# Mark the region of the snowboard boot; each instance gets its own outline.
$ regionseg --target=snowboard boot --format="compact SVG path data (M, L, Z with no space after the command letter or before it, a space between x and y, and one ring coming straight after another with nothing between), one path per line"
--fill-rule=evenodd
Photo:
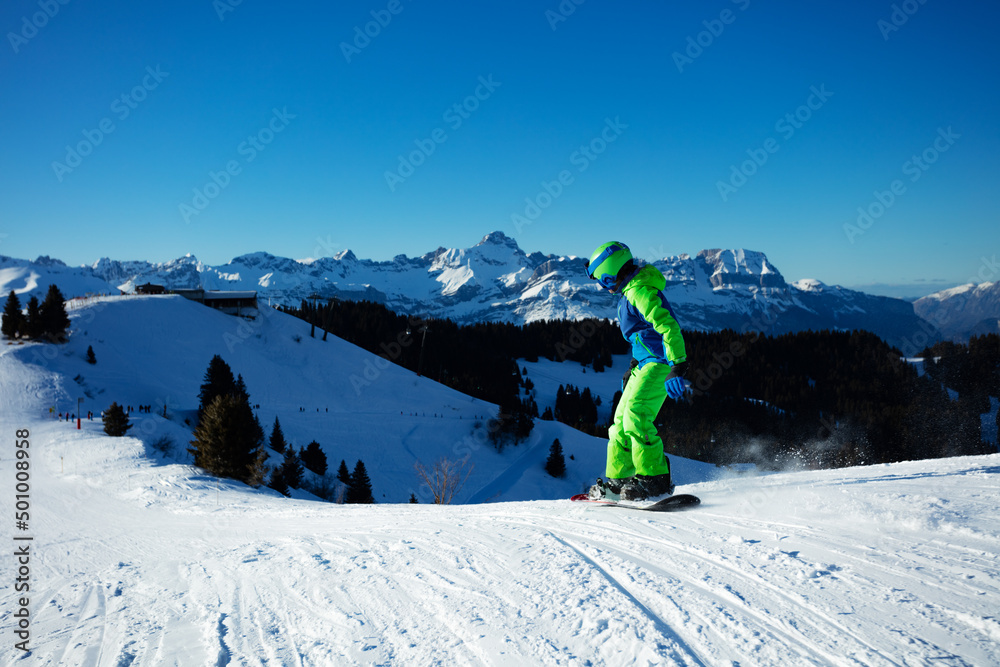
M593 500L616 500L618 499L624 485L629 482L631 478L619 479L607 479L597 478L596 483L588 490L588 497Z
M670 473L660 475L650 476L637 475L630 480L621 488L620 495L621 500L640 501L659 496L668 496L673 494L674 488Z

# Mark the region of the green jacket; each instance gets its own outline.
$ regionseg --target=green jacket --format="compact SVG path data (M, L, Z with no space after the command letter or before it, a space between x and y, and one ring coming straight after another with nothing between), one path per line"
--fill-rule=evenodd
M622 289L618 309L618 319L623 335L632 345L632 354L641 367L648 363L665 363L672 365L686 360L686 350L680 326L663 292L667 282L661 272L652 265L645 265L633 274Z

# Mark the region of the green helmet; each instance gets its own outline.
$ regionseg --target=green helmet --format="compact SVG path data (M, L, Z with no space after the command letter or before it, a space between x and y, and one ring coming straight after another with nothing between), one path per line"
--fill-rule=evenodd
M587 266L587 272L590 278L597 280L603 287L610 290L614 288L618 274L623 266L633 258L628 246L620 242L608 242L598 247L592 254Z

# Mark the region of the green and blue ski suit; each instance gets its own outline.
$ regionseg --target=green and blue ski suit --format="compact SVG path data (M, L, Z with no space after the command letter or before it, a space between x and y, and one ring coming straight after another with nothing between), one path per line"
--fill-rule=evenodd
M638 364L631 370L610 429L606 472L607 478L620 479L636 475L651 476L669 473L669 464L664 453L662 440L657 433L654 421L667 395L664 383L671 371L671 366L686 360L686 350L680 327L663 292L667 282L661 272L651 264L637 270L623 284L618 309L618 320L623 335L632 345L632 355Z

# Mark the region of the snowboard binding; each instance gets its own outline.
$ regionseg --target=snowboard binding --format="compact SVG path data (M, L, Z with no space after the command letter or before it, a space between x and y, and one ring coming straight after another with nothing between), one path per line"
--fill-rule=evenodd
M627 480L623 480L611 479L605 480L599 477L594 485L590 487L587 495L590 500L605 500L616 501L620 499L621 490Z

